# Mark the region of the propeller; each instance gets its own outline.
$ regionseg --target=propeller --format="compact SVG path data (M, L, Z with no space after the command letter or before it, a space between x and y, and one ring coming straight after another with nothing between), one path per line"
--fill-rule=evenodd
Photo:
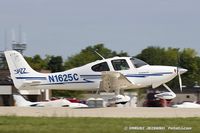
M178 67L177 70L179 81L180 90L182 93L182 82L180 70Z
M181 93L182 91L182 82L180 70L182 68L179 68L180 59L179 52L179 47L177 50L177 74L179 81L179 85Z
M179 81L179 85L181 93L182 91L182 83L181 74L185 73L186 71L187 73L187 69L184 69L179 67L180 62L179 49L177 49L177 74Z

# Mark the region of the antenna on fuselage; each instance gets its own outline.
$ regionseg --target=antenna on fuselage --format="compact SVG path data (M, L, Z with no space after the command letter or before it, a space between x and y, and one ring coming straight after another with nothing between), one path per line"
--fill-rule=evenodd
M98 50L93 51L104 60L105 59L101 54L96 51Z

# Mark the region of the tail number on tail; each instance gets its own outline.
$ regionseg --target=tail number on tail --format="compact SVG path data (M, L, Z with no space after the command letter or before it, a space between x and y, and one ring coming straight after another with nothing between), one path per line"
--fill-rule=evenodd
M75 81L79 80L78 74L74 73L75 74L63 74L53 75L49 75L48 78L50 83L55 82L64 82Z
M28 72L27 73L26 68L21 68L13 70L15 71L15 74L27 74Z

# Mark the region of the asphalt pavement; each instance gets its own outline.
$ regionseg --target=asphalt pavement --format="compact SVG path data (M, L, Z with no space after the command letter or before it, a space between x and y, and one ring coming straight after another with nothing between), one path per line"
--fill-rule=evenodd
M168 108L170 107L162 108L156 108L140 107L136 108L126 107L120 107L96 108L95 108L73 109L65 107L56 108L50 107L52 108L42 107L0 107L0 116L19 116L48 117L110 117L115 118L113 117L120 118L148 118L164 118L185 117L200 117L200 109L196 108Z

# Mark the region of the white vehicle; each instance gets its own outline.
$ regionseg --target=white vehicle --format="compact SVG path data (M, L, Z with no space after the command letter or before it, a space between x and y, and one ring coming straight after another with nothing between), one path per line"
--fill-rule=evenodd
M61 72L51 73L41 73L37 72L31 68L23 57L19 52L15 51L5 51L6 60L8 64L12 79L16 88L20 90L45 89L59 89L70 90L86 90L107 91L115 91L116 95L117 102L121 101L121 103L127 102L127 96L121 97L120 92L124 90L131 89L142 88L152 86L150 87L155 88L168 82L178 75L181 91L182 89L182 84L180 75L188 71L185 69L172 66L166 66L150 65L136 58L130 57L116 57L105 59L99 60L85 65L80 67L75 68ZM169 86L167 89L169 90Z
M84 108L88 107L87 105L80 103L72 103L69 101L65 99L59 99L51 101L34 102L27 101L24 97L18 94L14 94L13 97L15 102L15 106L22 107L63 107L78 108Z
M178 104L172 105L172 107L177 108L200 108L200 104L199 104L192 102L183 102L182 104Z

